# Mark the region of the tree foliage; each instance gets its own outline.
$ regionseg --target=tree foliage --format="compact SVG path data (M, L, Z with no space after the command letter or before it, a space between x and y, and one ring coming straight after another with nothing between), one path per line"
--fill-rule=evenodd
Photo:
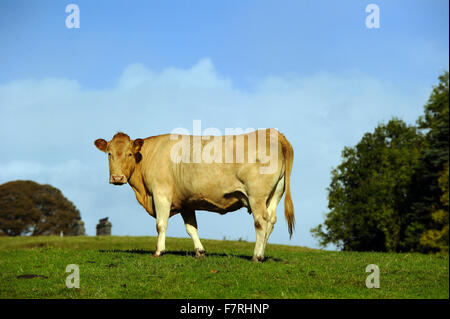
M419 118L418 123L419 127L425 132L426 147L422 155L421 164L417 171L417 177L415 180L415 189L414 196L416 200L413 204L413 212L417 215L422 217L423 223L428 230L420 237L420 248L433 251L440 250L448 251L448 227L449 223L448 184L449 142L449 73L447 71L439 77L440 83L434 87L427 104L425 106L424 115Z
M427 249L434 251L449 252L449 162L447 162L441 175L438 181L442 193L441 200L442 208L438 209L432 213L432 217L433 227L421 235L420 244Z
M321 245L333 243L344 250L401 251L432 251L448 249L448 172L449 150L449 96L448 71L439 77L440 82L434 88L424 109L424 115L419 118L416 126L408 126L403 121L394 118L386 124L379 124L372 134L367 132L355 147L345 147L342 153L342 163L332 171L332 178L328 191L329 212L324 222L311 230L314 236L318 238Z
M319 238L322 245L333 243L345 250L352 250L397 251L401 249L405 220L407 213L409 187L414 171L414 166L418 164L422 142L422 137L414 126L409 126L397 119L393 119L386 124L380 124L373 133L367 133L355 147L346 147L342 153L343 161L337 168L332 171L332 179L328 192L329 207L330 211L324 223L313 230L313 234Z
M0 235L16 236L25 235L59 235L61 231L65 235L84 235L84 226L77 208L68 200L64 197L60 190L49 185L41 185L32 181L13 181L0 185Z

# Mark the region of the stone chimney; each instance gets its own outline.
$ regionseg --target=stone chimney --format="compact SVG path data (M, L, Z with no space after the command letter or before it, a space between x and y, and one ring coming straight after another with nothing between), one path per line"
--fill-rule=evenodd
M105 218L101 219L100 218L99 222L96 227L96 235L99 236L107 236L111 235L111 229L112 225L111 222L108 221L108 217Z

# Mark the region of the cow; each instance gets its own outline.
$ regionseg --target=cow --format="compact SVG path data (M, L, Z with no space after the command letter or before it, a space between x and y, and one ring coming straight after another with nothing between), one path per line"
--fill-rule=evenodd
M127 134L118 131L109 142L103 139L98 139L93 143L101 151L107 153L109 162L109 183L116 185L129 184L135 193L137 200L152 217L156 218L156 229L158 234L156 250L152 256L159 257L165 252L165 237L169 217L179 213L183 218L187 234L193 239L196 258L204 256L205 250L199 238L195 210L203 210L224 214L245 207L253 217L256 234L256 240L252 260L256 262L264 260L265 247L276 221L276 208L285 192L285 216L288 226L288 231L291 239L294 228L294 210L290 190L290 177L293 161L293 148L284 135L273 128L243 134L218 136L201 136L177 134L167 134L132 140ZM180 151L187 151L185 155L179 156ZM203 149L203 154L199 155L195 152ZM267 163L272 164L272 170L268 169ZM214 147L207 145L215 141ZM267 154L267 145L271 153Z

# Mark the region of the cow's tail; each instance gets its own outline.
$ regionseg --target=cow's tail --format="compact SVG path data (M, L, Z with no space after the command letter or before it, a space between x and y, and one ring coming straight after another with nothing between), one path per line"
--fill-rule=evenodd
M290 189L290 177L293 164L294 153L291 145L284 135L280 133L280 140L283 154L285 162L285 170L284 174L285 180L285 217L288 224L288 229L290 237L291 238L295 227L294 208L291 196Z

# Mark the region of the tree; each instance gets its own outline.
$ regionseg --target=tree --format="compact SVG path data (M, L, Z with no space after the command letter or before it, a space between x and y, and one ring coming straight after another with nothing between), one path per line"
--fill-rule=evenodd
M420 244L425 248L429 250L442 252L447 253L449 252L449 162L447 162L441 175L438 181L442 193L441 202L443 208L439 209L432 213L432 218L434 225L434 229L430 229L423 233L420 239Z
M333 243L344 250L400 251L404 248L402 244L404 225L410 223L407 219L410 199L409 192L414 169L418 163L423 143L423 136L417 132L416 127L407 125L399 119L393 119L386 124L380 124L373 133L366 133L360 142L354 147L345 147L342 153L343 162L332 171L332 180L328 190L329 212L324 223L311 230L314 236L318 238L321 245Z
M417 168L412 191L415 200L412 206L412 212L417 218L418 222L424 225L424 229L422 233L416 233L414 237L414 244L420 248L434 251L442 242L438 239L435 245L430 245L430 241L424 238L430 239L431 234L438 234L432 230L443 227L445 230L445 220L448 228L448 215L449 213L448 202L444 200L446 195L448 199L448 188L443 187L441 179L447 173L447 184L448 182L449 140L449 73L445 72L439 77L440 83L434 87L429 99L424 109L424 115L419 118L418 123L419 128L425 133L425 137L426 147L421 157L419 166ZM448 249L448 238L447 240L447 251Z
M329 212L324 223L311 230L314 236L318 237L322 245L333 243L346 250L417 251L448 251L449 241L449 189L448 185L449 141L449 72L444 72L439 78L439 84L435 86L424 109L424 115L417 120L417 127L405 125L402 121L393 119L386 125L379 125L373 133L367 133L359 143L353 148L346 147L342 153L343 163L332 171L332 181L328 189L329 197Z
M65 235L84 235L84 225L81 219L80 214L76 207L68 200L64 197L60 190L49 185L41 185L32 181L13 181L0 185L0 235L16 236L25 235L59 235L61 231Z

